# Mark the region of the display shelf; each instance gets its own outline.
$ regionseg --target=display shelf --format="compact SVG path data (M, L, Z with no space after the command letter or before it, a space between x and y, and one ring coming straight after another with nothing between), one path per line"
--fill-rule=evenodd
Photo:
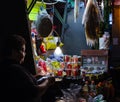
M81 62L82 68L80 68L86 72L86 73L97 74L104 73L102 72L107 72L108 70L108 50L81 50L82 64Z

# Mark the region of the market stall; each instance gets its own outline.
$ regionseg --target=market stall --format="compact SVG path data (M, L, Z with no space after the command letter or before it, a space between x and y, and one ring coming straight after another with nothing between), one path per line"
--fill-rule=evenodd
M101 24L103 24L103 18L99 10L99 5L97 5L97 1L91 2L93 1L88 0L90 4L92 2L92 4L93 9L89 8L92 6L87 4L85 10L91 11L91 15L86 14L90 14L86 11L84 15L83 24L85 28L86 39L87 41L87 45L91 47L91 50L81 50L81 54L80 56L76 55L64 55L61 49L60 42L61 44L60 37L57 31L57 34L56 31L56 26L54 26L54 20L53 14L54 12L50 13L51 12L51 8L48 10L50 11L48 14L46 7L47 6L42 4L42 5L38 11L40 15L36 17L40 17L35 20L35 21L39 21L38 20L42 21L41 17L46 18L46 15L49 22L50 21L47 26L47 28L45 22L48 20L44 20L43 23L39 22L40 23L37 22L37 27L36 31L33 30L34 26L36 26L36 22L33 21L32 24L33 24L32 33L33 34L32 38L34 38L38 35L39 35L43 36L38 38L42 41L41 42L38 47L34 46L33 45L35 53L34 58L36 66L36 74L45 77L50 77L51 75L55 77L56 81L55 86L52 87L48 92L48 94L52 93L54 97L49 97L51 100L51 102L53 101L52 98L55 101L60 100L67 102L66 101L71 100L72 102L83 101L97 100L101 101L102 100L109 99L112 94L108 95L108 91L104 94L106 87L110 92L112 89L111 80L111 76L109 76L108 71L108 62L109 40L109 36L110 38L109 32L103 30L106 30L101 27ZM55 13L62 24L66 23L65 22L64 23L56 10L57 9L52 9L56 11L55 12ZM43 101L47 102L46 101L46 97L45 99L44 97L50 96L48 95L43 97ZM54 34L58 35L57 38L56 37L50 35ZM40 53L36 52L37 49L40 49ZM107 87L111 85L111 89ZM94 13L95 17L93 15L92 17L92 13ZM92 24L92 30L90 25L90 24ZM107 77L105 74L106 72L108 75ZM85 20L86 16L88 21ZM46 32L41 32L43 30ZM50 47L50 42L52 46ZM72 94L73 92L77 94ZM69 97L66 96L67 93ZM49 46L50 48L48 48L48 44ZM96 11L92 10L95 9ZM51 41L48 43L46 42ZM51 6L54 7L54 5ZM94 25L93 23L94 20Z

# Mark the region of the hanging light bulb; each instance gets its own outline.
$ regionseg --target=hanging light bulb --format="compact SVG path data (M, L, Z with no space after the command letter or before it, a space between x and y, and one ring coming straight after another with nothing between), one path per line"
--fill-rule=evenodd
M54 56L57 57L63 56L63 53L60 47L60 39L58 39L57 46L54 52Z
M63 55L61 48L58 46L57 46L54 52L54 55L58 57Z

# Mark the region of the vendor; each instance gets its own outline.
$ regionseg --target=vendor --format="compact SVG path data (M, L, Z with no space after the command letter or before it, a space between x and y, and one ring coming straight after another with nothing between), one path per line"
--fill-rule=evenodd
M25 59L26 51L25 53L26 45L25 47L26 42L24 38L18 35L12 35L7 37L3 40L2 53L2 60L0 64L1 68L2 67L0 71L1 71L0 77L1 79L1 90L2 96L1 97L5 98L0 100L4 100L4 102L7 102L8 100L11 102L41 102L41 96L45 93L49 86L52 86L50 85L54 84L54 77L49 77L45 79L39 84L36 78L27 70L29 68L25 68L22 64L24 61L24 57Z

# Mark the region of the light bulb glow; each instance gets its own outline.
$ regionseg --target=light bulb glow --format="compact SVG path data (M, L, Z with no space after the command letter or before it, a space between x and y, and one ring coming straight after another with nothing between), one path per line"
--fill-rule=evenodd
M59 56L63 56L63 55L62 51L60 47L56 47L56 48L54 52L54 56L59 57Z

